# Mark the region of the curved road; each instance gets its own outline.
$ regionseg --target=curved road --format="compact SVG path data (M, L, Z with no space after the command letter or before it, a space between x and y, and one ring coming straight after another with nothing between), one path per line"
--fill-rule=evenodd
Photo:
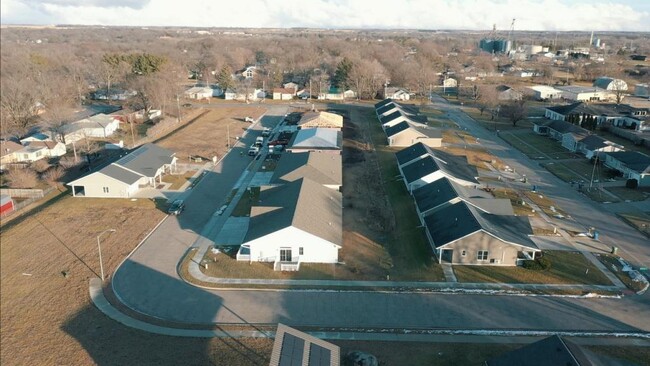
M113 279L113 289L126 306L145 314L162 319L186 323L213 323L264 324L281 322L291 325L307 325L329 327L494 329L621 331L650 331L650 295L626 297L622 299L578 299L574 298L407 293L237 290L207 290L187 284L178 277L176 270L177 262L196 239L213 212L217 210L251 159L240 155L238 149L244 149L260 132L262 127L272 127L281 120L287 107L276 106L243 140L244 144L229 155L193 189L187 199L187 210L180 217L168 217L116 272Z

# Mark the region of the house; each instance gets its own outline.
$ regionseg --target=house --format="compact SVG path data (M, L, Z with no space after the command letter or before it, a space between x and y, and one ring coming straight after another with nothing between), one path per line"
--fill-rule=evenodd
M599 366L603 365L616 366L629 366L632 364L608 357L597 354L562 337L557 335L553 335L538 341L485 361L484 366L510 366L514 365L527 366Z
M458 84L456 79L450 78L444 78L442 82L442 86L446 88L453 88L457 87Z
M569 100L576 101L596 102L601 101L612 101L616 98L614 94L610 91L596 87L591 87L577 86L571 85L573 86L561 86L555 87L562 92L562 97Z
M260 186L259 204L254 204L251 210L249 227L244 240L237 254L238 261L274 262L274 270L299 270L300 263L338 263L338 251L342 246L342 200L341 193L306 178L302 178L279 186Z
M410 93L406 90L402 88L394 87L387 87L381 91L384 98L389 98L395 100L407 101L410 100Z
M650 186L650 156L634 151L618 151L614 152L609 152L604 154L605 158L604 165L618 171L627 179L634 179L638 182L638 186L645 187Z
M384 129L387 137L389 146L402 147L410 146L419 142L431 147L440 147L442 144L442 134L440 130L423 125L416 124L403 121Z
M124 198L133 197L141 187L153 186L162 181L162 175L173 170L177 159L174 152L150 143L141 146L122 157L118 160L98 170L66 184L72 188L73 197Z
M541 135L546 135L556 140L561 142L562 146L571 151L575 152L579 150L578 142L591 134L589 131L581 127L562 120L550 120L552 121L533 122L533 131Z
M453 264L478 265L514 266L526 259L534 259L537 253L541 252L535 244L529 237L532 231L528 217L505 215L498 215L484 212L463 200L458 201L424 216L424 224L427 237L440 263L444 262Z
M0 170L5 170L8 164L14 163L22 161L20 156L16 153L24 148L22 145L10 140L0 140L0 148L1 152L0 157Z
M608 77L599 77L593 82L593 86L601 89L613 91L624 91L628 90L628 85L624 80Z
M295 96L299 89L299 85L296 83L292 82L288 82L288 83L283 84L283 88L288 89L293 91L293 96L294 94Z
M37 132L20 140L21 145L25 145L30 142L34 142L53 141L51 134L52 133L46 132Z
M309 90L305 89L301 89L296 92L296 96L301 99L307 99L311 98L311 96Z
M9 195L2 194L1 196L0 194L0 215L5 215L10 213L14 211L15 207L14 201L12 199Z
M226 100L235 100L237 97L237 93L234 89L230 88L226 88L228 89L223 93L225 101Z
M295 89L281 88L274 88L273 91L273 100L291 100L295 94L296 93Z
M391 103L393 103L393 100L389 98L387 98L383 100L374 104L375 109L377 109Z
M4 169L6 164L22 162L32 162L46 158L59 157L65 155L66 151L65 144L47 139L41 140L44 135L39 133L22 140L22 145L12 141L4 141L0 142L2 152L1 169Z
M416 205L417 213L424 225L424 217L428 214L444 207L462 200L484 212L502 215L514 215L513 208L510 199L496 199L489 193L485 191L461 185L445 177L413 190L412 195Z
M595 119L599 126L605 122L610 122L614 125L622 124L626 124L626 119L631 118L644 117L648 115L648 109L644 108L638 108L625 104L604 104L602 103L590 104L582 102L578 102L566 105L559 105L546 108L545 113L546 118L553 120L566 120L573 116L579 122L583 122L587 117Z
M302 129L309 128L330 128L339 129L339 130L343 128L343 116L334 113L326 112L322 112L312 111L304 113L298 123L298 127Z
M340 348L333 344L287 326L279 322L276 332L272 351L269 366L340 366Z
M91 94L92 99L97 100L105 100L120 101L124 101L138 94L136 93L138 92L112 88L108 90L106 88L102 88L95 91Z
M387 115L383 115L378 118L381 124L383 129L385 130L398 124L411 122L407 115L399 110L397 110Z
M340 190L342 183L342 156L339 154L324 154L316 152L301 152L303 153L282 154L277 164L270 182L273 184L282 184L295 181L302 178L308 179L329 188L336 190Z
M356 92L349 89L345 90L339 89L340 88L331 87L327 93L320 93L318 99L336 100L340 100L356 98Z
M599 136L595 135L590 135L578 141L578 151L584 154L587 159L591 159L595 157L602 152L612 152L621 151L625 148L623 146L607 140Z
M559 99L563 96L561 91L549 86L539 85L534 86L527 87L527 88L534 99L543 101L548 100L552 100Z
M209 87L204 87L196 86L189 89L184 92L184 95L186 98L198 100L209 99L214 96L213 95L213 89Z
M61 130L61 140L66 144L70 144L89 137L94 138L106 138L111 136L120 126L120 120L116 116L100 113L90 117L64 125Z
M517 91L510 87L506 85L500 85L495 87L497 94L498 100L504 101L521 100L524 94L518 91Z
M452 155L438 150L434 150L422 143L418 143L396 153L396 157L398 161L398 167L404 182L409 192L411 192L418 188L442 178L447 178L461 185L468 186L475 186L479 184L477 179L478 172L475 166L468 164L466 157ZM402 165L399 161L405 161L415 156L419 156Z
M646 98L650 97L650 84L636 84L635 87L634 95L640 97L646 97Z
M236 75L244 79L252 79L258 72L258 70L256 66L248 66L236 72Z
M340 154L342 145L342 132L336 129L324 128L309 128L299 130L294 134L290 141L286 150L289 152L307 152L311 151L322 152L326 152Z

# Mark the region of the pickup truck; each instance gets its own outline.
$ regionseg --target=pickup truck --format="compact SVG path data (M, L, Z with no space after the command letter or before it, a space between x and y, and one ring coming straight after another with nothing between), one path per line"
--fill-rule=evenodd
M248 153L249 156L254 156L258 154L260 150L258 146L254 145L253 145L249 148Z

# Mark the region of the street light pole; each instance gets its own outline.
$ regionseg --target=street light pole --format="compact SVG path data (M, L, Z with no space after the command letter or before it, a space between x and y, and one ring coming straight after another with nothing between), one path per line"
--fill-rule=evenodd
M99 255L100 267L101 280L103 282L105 278L104 273L102 257L101 250L100 241L100 237L104 234L108 232L114 232L117 230L113 229L108 229L104 231L97 235L97 242Z

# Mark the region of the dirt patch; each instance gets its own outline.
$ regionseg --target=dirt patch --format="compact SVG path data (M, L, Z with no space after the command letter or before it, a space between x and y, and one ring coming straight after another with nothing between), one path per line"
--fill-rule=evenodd
M250 123L244 121L244 117L251 116L257 120L265 111L263 107L256 106L243 106L241 107L227 107L212 109L184 128L158 141L158 145L175 151L180 162L189 162L189 156L200 157L208 162L214 156L221 157L227 152L228 134L230 137L230 145L235 145L237 137L242 136L246 129L250 127Z

